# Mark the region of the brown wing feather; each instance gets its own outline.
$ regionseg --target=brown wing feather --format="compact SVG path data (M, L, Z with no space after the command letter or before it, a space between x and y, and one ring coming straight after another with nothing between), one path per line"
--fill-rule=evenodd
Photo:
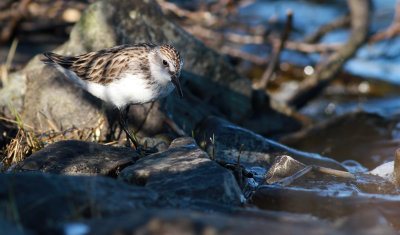
M121 74L126 71L129 65L129 62L133 55L145 55L145 52L155 47L155 44L147 43L140 43L142 44L116 46L98 51L89 53L74 57L64 56L49 52L43 53L46 58L41 60L47 64L57 64L75 73L80 78L83 80L104 84L108 84L114 80L119 79Z
M46 52L42 54L46 57L45 58L41 58L41 61L45 63L46 64L50 64L52 65L57 64L67 69L69 69L77 58L77 57L64 56L60 55L50 52Z

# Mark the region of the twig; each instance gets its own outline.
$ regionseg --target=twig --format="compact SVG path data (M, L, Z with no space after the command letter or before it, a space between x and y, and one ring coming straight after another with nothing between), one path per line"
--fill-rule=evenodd
M268 58L264 58L257 56L256 55L247 53L229 46L224 45L221 49L221 53L225 54L245 60L257 65L264 66L262 65L266 65L266 61L268 61Z
M60 131L57 127L47 116L44 112L40 111L39 110L40 115L41 113L45 119L47 123L51 128L57 132L61 132Z
M356 177L354 175L349 172L338 170L333 169L319 166L313 165L312 166L313 171L314 171L331 175L339 177L351 179L355 179Z
M15 124L19 125L17 124L19 124L18 121L14 120L1 116L0 115L0 120L1 120ZM37 129L27 124L22 123L22 126L25 128L26 127L36 131L38 131Z
M162 5L162 10L165 14L169 11L180 17L185 17L191 20L199 22L206 23L206 25L211 25L217 22L219 20L218 19L207 11L192 12L190 11L179 8L176 4L162 0L157 0L158 4Z
M306 37L303 41L303 42L308 43L314 43L320 40L320 38L324 36L326 34L336 29L345 27L346 26L350 25L350 16L348 15L344 15L339 18L331 22L320 27L318 30L311 34Z
M369 43L373 43L384 39L391 38L400 33L400 0L398 0L396 4L395 13L394 18L390 26L386 29L375 34L370 38Z
M28 15L28 11L27 8L30 1L31 0L22 0L18 5L16 9L12 9L6 12L1 12L0 17L0 21L2 21L6 19L9 19L8 24L4 26L3 27L0 32L0 43L5 42L10 38L14 31L17 26L22 19Z
M165 117L164 122L179 136L186 136L186 133L172 120L167 117Z
M293 183L293 182L306 174L311 171L314 171L326 174L349 179L356 179L356 177L352 174L348 172L344 171L337 170L329 168L319 166L315 165L309 165L292 175L279 180L274 183L274 184L283 186L287 186Z
M270 36L264 37L261 35L245 35L229 32L231 33L223 33L217 32L199 25L193 25L189 27L184 27L186 31L200 38L208 40L216 44L222 40L226 40L234 43L241 44L257 44L262 45L266 43L269 43L274 45L279 43L282 40L274 36ZM324 53L339 50L343 45L343 43L332 43L328 44L322 43L309 44L311 43L298 42L287 40L284 46L286 49L293 50L305 53L311 53L315 52L320 53Z
M278 64L280 55L281 52L284 47L285 43L289 36L291 31L293 18L293 14L292 10L288 10L286 14L287 18L284 30L281 36L281 40L280 41L277 45L273 47L273 51L274 55L267 68L263 74L258 84L255 84L255 88L258 89L266 89L268 82L273 74Z

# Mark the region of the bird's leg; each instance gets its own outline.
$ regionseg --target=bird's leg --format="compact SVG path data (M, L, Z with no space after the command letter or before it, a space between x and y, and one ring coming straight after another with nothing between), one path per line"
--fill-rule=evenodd
M138 145L134 137L132 136L127 127L127 114L129 110L129 106L123 110L119 110L119 122L122 128L125 132L126 133L128 142L132 142L133 148L136 150L138 146Z

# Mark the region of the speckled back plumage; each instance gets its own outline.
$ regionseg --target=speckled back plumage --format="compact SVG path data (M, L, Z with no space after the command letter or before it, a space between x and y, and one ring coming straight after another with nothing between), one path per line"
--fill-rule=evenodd
M143 72L149 71L148 59L147 58L147 53L157 45L149 43L139 43L141 44L127 45L122 45L109 48L94 52L90 52L79 56L63 56L48 52L43 54L49 59L42 61L49 63L53 62L75 73L82 80L106 85L110 83L114 80L120 78L121 74L127 70L129 65L133 69L132 73ZM129 63L134 59L135 60L133 66Z

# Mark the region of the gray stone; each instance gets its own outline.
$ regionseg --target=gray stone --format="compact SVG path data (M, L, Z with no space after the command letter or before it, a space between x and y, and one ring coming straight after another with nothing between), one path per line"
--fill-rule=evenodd
M104 138L110 128L106 118L103 114L102 106L102 102L81 89L81 88L52 67L46 66L36 58L23 70L26 75L26 89L24 95L24 101L21 114L21 118L23 122L36 128L43 132L51 130L57 130L61 131L73 128L81 129L88 128L94 128L103 123L99 128Z
M25 83L26 75L22 72L17 72L15 73L11 73L8 78L8 83L3 85L3 87L0 86L0 114L6 117L10 117L10 118L15 116L10 105L12 105L17 112L20 112L22 109L23 101L23 97L26 87Z
M23 161L17 164L13 167L13 171L38 171L56 174L81 175L105 175L114 176L118 174L121 169L134 163L139 158L139 154L131 148L107 146L96 143L71 140L69 141L61 141L51 144L35 153Z
M272 184L279 180L292 175L305 168L305 165L286 155L282 155L284 156L279 156L275 158L275 160L272 165L268 170L264 177L266 181L268 184Z
M73 176L57 175L28 172L5 174L0 174L0 214L6 218L11 219L18 218L19 222L26 228L41 234L49 234L50 230L53 235L55 230L60 229L62 224L69 221L77 221L87 218L96 218L105 217L142 209L154 207L158 198L157 194L148 189L136 186L128 185L113 179L100 176Z
M277 212L264 215L261 212L253 216L251 212L239 214L235 213L230 215L218 213L208 213L185 210L151 210L147 211L137 211L124 215L98 220L94 220L83 223L86 227L89 234L103 235L110 234L208 234L269 234L273 231L278 234L345 234L339 230L336 230L331 223L306 216L296 217L292 215Z
M197 142L206 147L206 150L211 156L213 151L217 160L233 164L237 164L240 149L242 144L244 146L240 156L240 164L246 167L251 167L255 166L264 167L268 167L272 164L276 157L285 154L305 164L312 164L341 170L345 170L343 166L335 160L321 156L317 154L308 153L296 150L283 145L254 133L251 131L240 127L227 121L217 117L210 117L203 121L196 130L195 139L196 137ZM214 148L210 140L214 134L215 140Z
M195 200L201 200L233 205L239 205L241 202L241 191L232 173L209 159L208 155L197 146L193 139L188 137L175 139L172 143L170 147L167 151L150 155L139 160L133 165L124 169L117 178L121 180L132 184L143 185L148 188L157 192L164 198L168 200L179 198L179 199L188 201Z

